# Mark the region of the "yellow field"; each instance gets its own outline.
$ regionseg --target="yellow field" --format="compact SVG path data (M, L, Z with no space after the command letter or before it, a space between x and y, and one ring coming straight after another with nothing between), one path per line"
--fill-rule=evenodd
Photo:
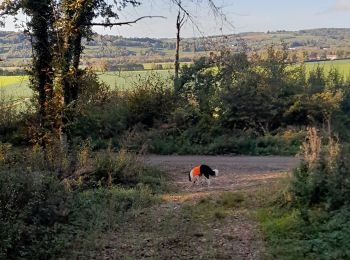
M26 84L28 80L28 76L0 76L0 87L5 87L9 85L13 85L16 84L16 85L24 83L25 84Z

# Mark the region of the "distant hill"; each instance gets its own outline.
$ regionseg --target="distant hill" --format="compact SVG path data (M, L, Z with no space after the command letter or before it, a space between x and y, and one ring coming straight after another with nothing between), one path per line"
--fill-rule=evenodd
M350 29L340 28L322 28L316 29L293 31L250 32L221 36L213 36L206 38L187 38L182 40L182 61L192 61L193 58L204 55L206 52L215 51L223 47L235 49L239 49L244 41L247 50L261 51L267 46L272 44L279 45L283 42L292 50L302 52L309 59L327 57L327 55L333 55L333 57L342 58L350 57ZM139 63L164 63L173 61L175 46L175 39L130 38L125 38L120 36L102 35L95 34L91 41L85 43L85 47L83 61L84 65L103 66L114 64ZM31 46L28 36L21 33L0 31L0 66L3 67L13 68L22 67L28 64L31 56Z

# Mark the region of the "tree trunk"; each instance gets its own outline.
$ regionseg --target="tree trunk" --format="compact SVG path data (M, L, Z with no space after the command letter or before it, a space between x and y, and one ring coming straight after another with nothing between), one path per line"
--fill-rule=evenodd
M175 67L174 84L175 92L179 91L178 90L179 78L180 62L179 60L180 52L181 34L181 28L182 28L185 16L183 15L182 17L182 13L180 8L179 10L176 23L177 34L176 39L176 44L175 63Z
M47 134L53 132L54 128L52 109L52 104L54 95L53 90L53 80L52 73L53 75L52 60L53 60L50 48L51 44L49 35L50 29L51 14L50 7L48 2L43 1L40 11L36 11L37 6L32 6L34 13L31 23L32 31L33 64L32 77L31 81L33 90L37 93L38 102L39 136L39 142L44 149L47 144Z

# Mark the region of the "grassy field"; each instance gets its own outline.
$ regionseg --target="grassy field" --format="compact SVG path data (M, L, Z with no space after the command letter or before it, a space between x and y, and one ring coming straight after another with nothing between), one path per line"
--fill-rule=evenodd
M136 82L149 76L153 74L158 75L163 78L167 78L170 80L173 74L173 70L147 70L143 71L131 71L113 72L99 73L98 75L101 81L105 82L107 84L113 89L117 88L122 89L129 89L133 87ZM32 92L28 86L28 76L0 76L0 94L9 97L15 98L19 98L30 97ZM306 63L307 70L310 70L319 66L323 67L328 72L331 68L335 68L339 70L341 74L345 77L350 77L350 60L338 60L336 61L329 61ZM144 64L146 69L150 69L151 64ZM169 64L165 63L159 63L164 66Z
M7 98L15 98L13 99L21 98L30 97L32 92L28 86L28 77L26 76L0 76L0 95L4 96Z
M172 75L172 71L168 70L147 70L145 71L133 71L111 72L107 72L102 74L98 74L101 81L105 82L107 84L113 89L117 88L122 89L129 89L133 87L138 81L144 79L149 76L152 75L157 75L162 78L166 79L170 79Z
M172 75L172 71L168 70L157 70L151 71L147 71L132 71L112 72L107 72L102 74L98 74L100 80L107 84L113 89L117 88L122 89L128 89L134 86L134 83L151 75L158 75L165 79L169 78L170 79ZM28 76L0 76L0 92L2 96L14 98L21 98L30 97L32 92L28 85Z
M326 72L333 68L337 69L343 76L348 78L350 75L350 60L337 60L335 61L331 61L313 62L305 63L308 70L311 70L319 66L323 67Z

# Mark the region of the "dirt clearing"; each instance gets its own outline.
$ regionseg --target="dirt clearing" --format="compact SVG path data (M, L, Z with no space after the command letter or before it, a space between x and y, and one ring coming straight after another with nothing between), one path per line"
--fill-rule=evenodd
M237 157L221 156L156 156L152 155L145 158L146 163L160 168L169 174L177 189L176 193L166 194L162 196L164 202L135 213L117 230L107 235L106 239L108 242L103 250L92 258L99 259L187 259L263 259L265 254L263 238L255 216L258 208L262 208L268 197L272 197L280 188L278 180L297 165L298 159L290 157L251 157L241 156ZM189 188L188 173L192 167L200 164L206 164L220 171L219 177L213 179L210 187L200 185Z
M249 156L168 156L161 156L153 155L146 158L146 163L160 168L169 174L177 187L182 191L192 192L201 191L205 192L218 191L232 191L244 189L273 181L277 178L281 177L281 174L289 172L297 166L299 160L294 157L268 156L267 157ZM194 167L201 164L206 164L219 170L219 176L212 179L211 186L209 187L198 185L188 190L189 185L188 176L189 171Z

